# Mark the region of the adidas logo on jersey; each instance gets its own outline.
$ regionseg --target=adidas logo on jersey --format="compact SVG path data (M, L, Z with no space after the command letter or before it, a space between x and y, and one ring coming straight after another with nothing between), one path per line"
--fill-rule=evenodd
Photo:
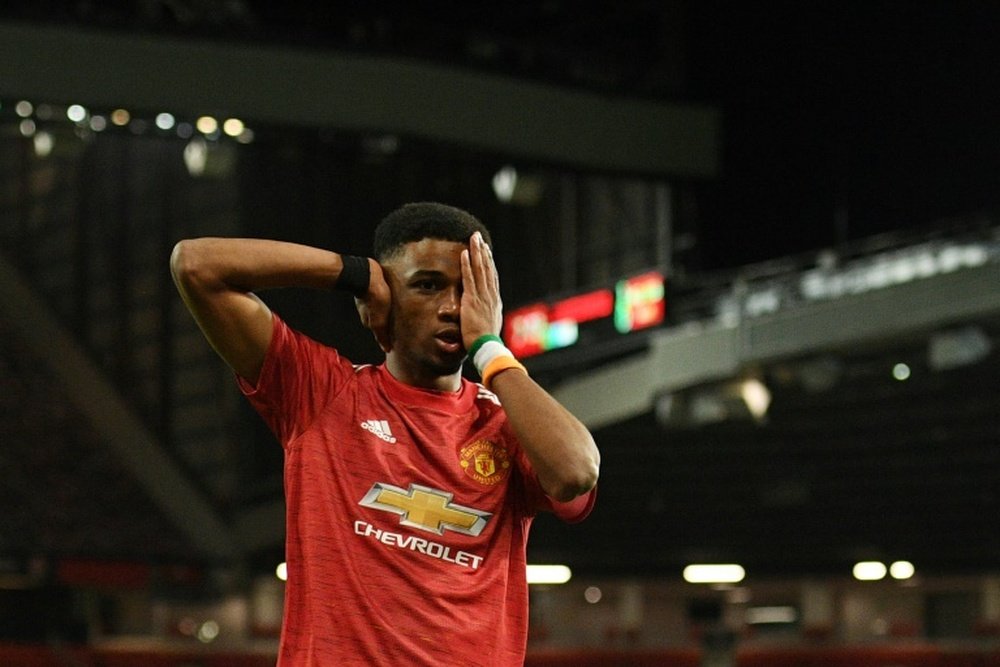
M360 423L362 428L368 431L383 440L390 443L394 443L398 440L393 436L387 420L366 420Z

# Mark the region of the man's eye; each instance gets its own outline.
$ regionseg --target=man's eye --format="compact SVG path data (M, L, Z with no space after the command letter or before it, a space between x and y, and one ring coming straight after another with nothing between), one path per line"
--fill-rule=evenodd
M434 290L437 286L435 282L431 280L421 280L416 283L417 287L422 290Z

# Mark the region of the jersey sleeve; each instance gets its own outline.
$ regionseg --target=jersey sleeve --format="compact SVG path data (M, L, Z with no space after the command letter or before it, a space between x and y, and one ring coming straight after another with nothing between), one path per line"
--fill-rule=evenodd
M564 522L575 523L582 521L590 514L596 501L597 489L596 486L589 491L568 502L560 502L548 496L539 488L540 497L538 504L541 510L551 512ZM537 477L534 482L537 484Z
M273 314L273 334L258 381L255 386L242 377L237 376L238 385L252 406L261 416L281 443L286 448L305 431L323 408L340 393L354 373L353 365L333 348L322 344L291 328L277 314Z

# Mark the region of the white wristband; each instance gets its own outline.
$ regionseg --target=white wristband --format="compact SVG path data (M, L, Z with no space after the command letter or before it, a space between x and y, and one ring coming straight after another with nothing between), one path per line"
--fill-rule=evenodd
M473 363L480 375L490 361L499 356L509 356L513 357L513 355L507 347L501 343L496 341L490 340L483 344L476 353L473 359Z

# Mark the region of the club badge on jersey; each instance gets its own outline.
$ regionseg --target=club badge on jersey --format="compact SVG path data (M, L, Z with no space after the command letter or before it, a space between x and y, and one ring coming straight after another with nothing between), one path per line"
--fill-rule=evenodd
M510 457L507 451L503 446L487 440L477 440L459 450L459 463L467 475L479 483L488 486L493 486L507 479L510 473L511 465Z

